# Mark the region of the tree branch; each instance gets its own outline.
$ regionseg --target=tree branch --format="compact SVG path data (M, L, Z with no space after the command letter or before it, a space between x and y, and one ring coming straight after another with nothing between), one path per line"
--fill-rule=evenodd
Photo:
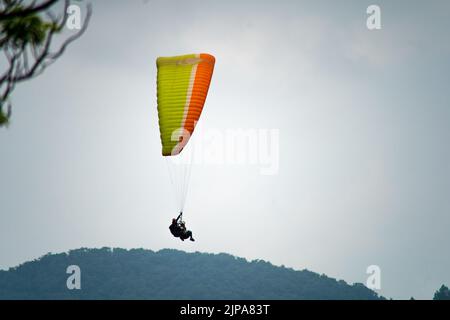
M35 6L35 0L28 6L24 8L18 9L17 8L22 1L12 1L13 4L8 6L8 7L0 12L0 21L9 19L13 18L24 17L40 12L45 11L57 2L57 0L48 0L37 6Z
M2 110L14 88L17 83L33 78L41 74L49 66L62 56L69 45L83 35L87 29L92 15L92 8L91 4L87 4L87 10L83 24L80 30L63 41L56 51L52 51L52 45L53 37L64 29L69 16L67 10L71 2L70 0L65 0L63 15L59 18L50 11L45 11L54 4L57 0L48 0L37 6L35 0L25 7L22 4L23 0L0 0L7 8L0 8L0 49L3 51L9 66L5 72L0 75L0 128L8 120L11 113L11 104L9 104L8 114L6 117ZM14 33L15 21L11 24L7 19L15 18L34 19L29 15L35 15L44 11L46 15L37 15L38 21L30 20L35 24L37 29L30 29L26 21L22 23L24 29L20 29L21 25L19 20L19 30ZM45 32L45 37L40 36L38 32ZM6 29L3 28L5 23ZM47 20L43 19L47 16Z

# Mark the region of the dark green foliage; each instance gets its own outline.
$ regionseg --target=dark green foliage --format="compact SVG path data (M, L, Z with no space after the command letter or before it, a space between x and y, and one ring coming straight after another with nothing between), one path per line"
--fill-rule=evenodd
M8 124L9 120L9 118L3 111L1 107L0 108L0 126L2 126Z
M277 267L267 262L259 260L249 261L226 254L187 253L180 251L167 249L156 252L150 250L138 249L131 250L104 248L100 249L77 249L68 253L47 255L35 261L29 262L7 271L0 271L0 299L380 299L377 294L361 284L349 285L343 281L337 281L324 275L319 275L307 270L297 271L283 267ZM67 266L75 264L81 268L81 290L67 290L66 281L69 276L66 272Z
M86 7L86 17L81 29L67 37L56 46L52 44L55 36L61 33L69 16L67 9L71 2L64 0L64 5L60 5L58 9L63 10L62 15L57 15L51 7L56 4L57 0L28 1L20 0L0 0L0 49L3 53L3 59L0 63L1 68L0 75L0 127L9 125L11 116L11 95L18 83L29 80L43 73L45 69L55 62L58 58L62 56L69 44L78 39L86 30L92 12L90 3Z
M25 17L13 18L5 20L1 22L1 32L2 38L1 46L8 44L17 48L22 48L28 45L38 46L42 44L46 38L48 31L55 26L53 23L45 23L37 14Z
M450 300L450 292L449 288L444 285L443 284L439 290L435 292L433 300Z

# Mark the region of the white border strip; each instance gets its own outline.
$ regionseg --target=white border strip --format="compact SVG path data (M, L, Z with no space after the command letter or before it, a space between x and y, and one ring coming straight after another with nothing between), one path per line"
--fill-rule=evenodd
M192 94L193 88L194 83L197 69L198 65L198 63L193 66L190 77L189 84L187 92L186 103L184 108L184 112L183 117L181 124L181 128L185 128L184 127L188 112ZM199 56L197 53L196 58L199 58Z

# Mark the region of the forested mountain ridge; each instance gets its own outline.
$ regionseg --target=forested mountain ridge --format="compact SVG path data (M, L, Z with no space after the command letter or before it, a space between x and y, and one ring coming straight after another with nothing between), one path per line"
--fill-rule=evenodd
M129 250L117 248L88 249L84 248L63 253L46 255L36 260L25 263L5 271L0 271L0 299L381 299L376 293L361 284L348 285L345 281L335 279L306 270L298 271L288 268L275 266L268 262L260 260L249 261L227 254L188 253L170 249L155 251L140 249ZM79 281L80 289L67 289L76 282L73 268L68 270L69 265L79 267Z

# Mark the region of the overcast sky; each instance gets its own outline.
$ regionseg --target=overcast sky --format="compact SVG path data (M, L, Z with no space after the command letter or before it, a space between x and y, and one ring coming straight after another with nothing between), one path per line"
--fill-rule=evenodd
M381 295L396 298L430 298L442 283L450 284L450 144L450 41L450 1L240 1L95 0L94 13L87 33L40 77L18 86L13 96L14 112L10 128L0 130L1 175L0 186L0 268L6 269L49 252L61 252L80 247L175 248L188 251L225 252L250 259L263 259L297 269L307 269L351 282L366 282L368 265L378 265L381 269ZM170 236L168 225L177 212L166 165L161 153L156 103L156 57L205 52L215 55L216 65L205 108L191 143L198 144L209 134L208 147L220 145L220 139L211 139L211 132L220 138L232 129L279 133L269 145L278 160L278 171L271 175L262 174L263 163L231 164L193 164L184 218L198 241L184 243ZM369 31L366 26L366 7L375 3L381 6L382 30Z

